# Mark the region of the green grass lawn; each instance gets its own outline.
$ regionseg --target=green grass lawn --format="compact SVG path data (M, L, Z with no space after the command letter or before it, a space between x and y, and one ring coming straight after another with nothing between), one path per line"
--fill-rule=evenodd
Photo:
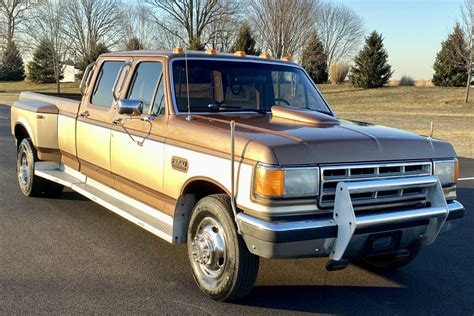
M25 91L40 92L38 93L45 92L52 93L56 92L56 84L40 84L24 81L22 82L0 82L0 104L5 104L10 105L17 100L20 92ZM60 87L62 93L79 93L79 83L61 83Z
M340 118L368 122L407 130L419 134L428 135L431 121L434 121L434 137L450 141L454 146L459 156L474 158L474 89L472 93L472 102L464 104L464 88L418 87L386 87L378 89L358 89L345 85L319 85L320 90ZM0 104L6 104L10 105L17 99L20 91L49 92L56 92L56 84L36 84L29 82L10 83L0 82ZM65 93L79 93L79 83L61 83L61 91Z
M424 87L388 87L367 90L354 88L344 85L319 85L320 90L340 118L362 121L383 125L410 131L419 134L428 135L430 130L430 122L434 121L434 137L446 140L453 144L459 156L474 157L474 88L472 92L472 99L468 104L464 104L464 88Z

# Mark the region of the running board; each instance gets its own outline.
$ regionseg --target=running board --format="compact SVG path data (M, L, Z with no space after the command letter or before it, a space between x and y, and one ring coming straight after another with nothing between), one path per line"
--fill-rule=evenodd
M157 209L151 207L141 202L123 194L88 177L81 173L62 164L49 162L37 162L35 165L35 175L60 184L70 188L113 212L145 229L155 235L173 244L173 239L172 235L173 229L173 218Z

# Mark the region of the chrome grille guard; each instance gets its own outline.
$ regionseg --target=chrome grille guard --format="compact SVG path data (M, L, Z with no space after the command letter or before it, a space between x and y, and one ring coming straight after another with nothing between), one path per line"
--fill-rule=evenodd
M441 185L437 176L418 176L416 177L410 177L391 179L382 179L363 181L339 182L336 189L335 203L334 207L333 218L338 228L338 233L330 253L329 257L334 260L338 260L342 259L356 229L389 224L394 224L425 219L429 219L429 223L423 238L423 243L430 244L434 242L449 214L448 206ZM372 190L387 190L408 189L414 187L421 188L427 188L426 199L428 207L366 215L356 216L351 198L351 194L363 193Z

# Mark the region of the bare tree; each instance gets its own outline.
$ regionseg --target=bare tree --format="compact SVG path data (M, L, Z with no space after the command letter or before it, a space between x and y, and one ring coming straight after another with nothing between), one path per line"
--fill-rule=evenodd
M123 44L129 43L134 40L137 40L141 47L145 49L150 48L152 44L155 31L154 23L152 23L150 11L148 9L143 3L134 3L127 6L124 15L124 37Z
M29 35L32 41L37 45L42 41L48 43L52 56L52 62L57 88L57 93L60 94L60 80L65 67L64 62L68 56L71 40L66 35L63 28L67 6L65 2L60 0L38 0L38 5L30 14L29 27L30 31Z
M262 48L270 52L273 57L280 58L285 55L298 55L308 40L310 33L314 30L315 18L315 10L317 6L317 1L311 0L251 0L249 8L249 20L253 27L256 33Z
M225 0L148 0L147 2L153 10L153 21L161 28L180 41L188 46L204 46L211 42L223 29L218 26L225 24L224 21L230 19L238 10L240 6L239 1Z
M341 3L323 2L318 8L317 15L316 29L320 38L323 43L325 51L328 57L327 63L329 68L331 64L341 60L350 60L360 45L363 41L364 31L363 20L355 11Z
M474 0L465 0L461 10L462 26L465 38L466 43L468 43L468 56L465 56L467 69L468 73L468 78L466 84L465 103L468 103L469 97L470 88L472 80L472 73L473 55L474 51L473 47L474 33L474 24L473 26L474 18Z
M12 42L15 36L16 31L23 25L28 18L27 14L29 9L33 7L36 1L30 0L0 0L0 18L1 28L0 28L2 37L4 37L6 46L9 46Z
M72 41L73 49L78 53L80 57L84 57L96 45L100 42L104 44L108 47L112 47L118 44L123 33L123 14L121 0L69 0L67 3L67 10L65 14L65 32Z

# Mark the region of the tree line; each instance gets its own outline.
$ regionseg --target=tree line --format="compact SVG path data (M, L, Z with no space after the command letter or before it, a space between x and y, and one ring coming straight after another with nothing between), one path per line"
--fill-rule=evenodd
M387 83L392 73L391 67L387 64L388 54L384 48L382 35L374 31L365 38L365 46L357 53L364 42L365 30L363 20L355 11L343 4L319 0L145 0L138 2L126 3L119 0L0 0L0 80L23 80L25 76L23 61L20 51L24 54L34 51L32 60L27 66L29 79L38 82L58 82L58 87L67 60L83 70L102 53L120 50L163 49L168 50L174 47L185 47L190 50L202 50L210 48L225 52L244 51L248 54L257 55L265 51L275 58L290 56L302 63L315 82L343 82L349 72L349 79L353 85L367 88L378 87ZM434 78L433 82L444 83Z

